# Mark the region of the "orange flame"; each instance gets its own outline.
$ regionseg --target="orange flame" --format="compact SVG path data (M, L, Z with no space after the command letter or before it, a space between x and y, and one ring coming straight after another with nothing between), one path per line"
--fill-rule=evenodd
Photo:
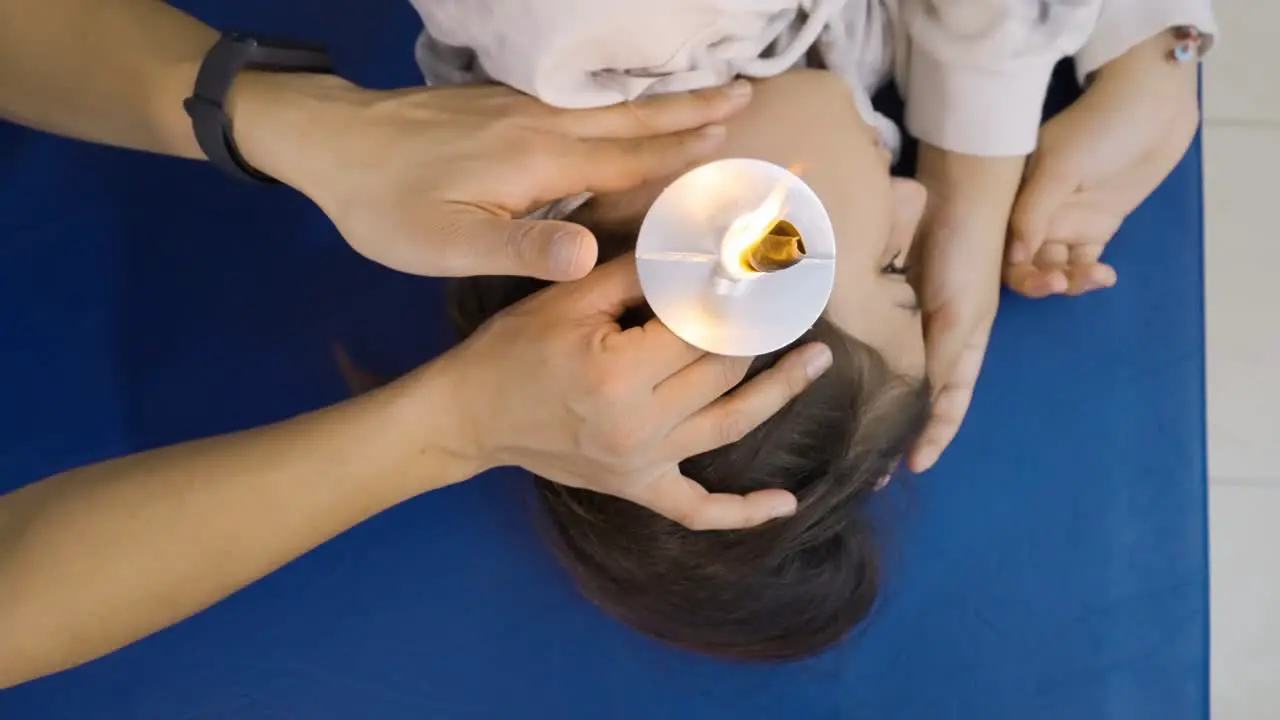
M769 194L760 205L735 219L726 232L721 245L721 265L733 277L740 279L756 272L746 265L744 258L763 241L777 222L783 219L787 211L788 182L784 178Z

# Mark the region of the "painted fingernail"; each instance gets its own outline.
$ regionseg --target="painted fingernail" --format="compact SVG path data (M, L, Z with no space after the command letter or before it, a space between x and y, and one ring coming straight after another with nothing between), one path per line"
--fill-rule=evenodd
M833 362L833 357L832 352L829 347L824 344L819 344L809 349L805 361L805 367L806 373L810 379L815 379L819 377L829 369Z

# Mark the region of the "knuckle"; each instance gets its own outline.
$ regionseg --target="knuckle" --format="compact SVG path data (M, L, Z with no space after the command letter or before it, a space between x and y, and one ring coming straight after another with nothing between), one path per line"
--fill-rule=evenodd
M715 117L728 103L730 97L720 88L709 88L688 96L688 102L679 107L672 107L673 111L685 110L694 112L701 118Z
M602 433L601 440L602 449L609 455L626 467L630 467L629 463L642 452L646 444L647 432L643 425L632 420L625 420L612 426Z
M1024 236L1031 230L1031 226L1034 218L1034 212L1029 203L1020 199L1015 205L1010 218L1010 226L1015 236Z
M724 358L720 364L719 372L720 371L722 386L728 389L734 388L743 381L749 368L750 358L745 362L738 358Z
M565 165L565 155L551 150L544 144L531 144L511 156L520 159L517 163L519 176L529 179L531 185L535 183L542 184L555 177L558 172L562 171Z
M477 270L474 266L474 256L466 242L467 228L464 223L457 220L450 220L441 226L439 236L441 240L433 250L434 260L432 267L433 271L441 276L450 277L464 275Z
M699 531L707 528L708 523L701 506L695 502L685 502L674 506L662 508L661 513L670 520L690 530Z
M710 527L704 516L694 510L687 510L679 513L673 520L684 527L692 531L701 532L710 529Z
M632 383L628 381L624 374L609 368L601 369L597 366L588 370L585 381L589 392L596 402L607 407L621 405L625 399L629 397L632 391Z
M537 242L536 226L529 222L514 222L508 228L503 243L503 254L517 267L525 267L539 259L540 249Z
M721 446L732 444L744 439L754 427L741 411L736 409L726 413L717 426L716 436Z
M793 398L797 397L807 389L812 382L805 368L802 364L797 363L793 368L793 371L786 374L785 383L785 387L789 398Z

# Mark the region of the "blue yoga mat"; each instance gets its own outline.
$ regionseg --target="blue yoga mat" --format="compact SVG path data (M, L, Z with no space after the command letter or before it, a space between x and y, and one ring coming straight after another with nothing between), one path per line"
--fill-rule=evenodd
M504 470L403 505L348 533L194 618L84 667L0 693L0 719L331 718L921 718L1171 720L1207 717L1207 581L1204 441L1200 145L1168 182L1132 217L1111 250L1122 280L1115 290L1071 301L1005 301L970 420L935 473L891 487L876 510L887 529L889 586L869 623L842 647L810 661L775 668L719 662L668 649L611 620L578 596L536 539L525 478ZM260 424L338 400L345 394L330 349L345 342L385 370L401 370L446 348L453 340L441 313L441 284L380 269L350 252L324 217L292 191L241 186L198 164L90 147L0 125L0 491L76 465L179 440ZM353 78L382 87L418 83L410 52L419 21L399 0L318 0L301 3L202 0L183 4L217 26L326 41Z

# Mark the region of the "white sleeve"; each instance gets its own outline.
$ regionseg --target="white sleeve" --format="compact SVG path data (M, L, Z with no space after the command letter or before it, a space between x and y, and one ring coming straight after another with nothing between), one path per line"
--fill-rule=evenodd
M1211 0L1104 0L1094 33L1076 56L1077 71L1081 82L1100 68L1156 34L1177 26L1193 26L1200 30L1204 37L1201 54L1208 52L1218 31Z
M1045 98L1053 69L1061 59L1075 54L1091 35L1102 0L1056 0L1046 3L1023 0L946 0L900 0L900 20L905 31L906 57L897 77L905 99L907 129L920 140L946 150L981 156L1016 156L1029 154L1035 149Z

